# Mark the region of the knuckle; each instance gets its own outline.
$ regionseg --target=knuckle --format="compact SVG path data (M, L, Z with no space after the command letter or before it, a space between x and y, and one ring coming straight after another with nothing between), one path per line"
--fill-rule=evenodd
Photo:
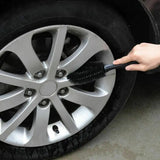
M140 45L136 45L133 49L132 52L133 54L137 52L141 47Z
M147 43L143 43L145 42L139 44L141 45L139 46L143 47L147 45Z
M137 45L133 48L132 52L133 50L133 54L137 49Z
M136 50L134 53L133 51L132 58L134 59L138 59L139 56Z
M135 48L136 50L140 48L141 46L141 44L139 44L135 46Z

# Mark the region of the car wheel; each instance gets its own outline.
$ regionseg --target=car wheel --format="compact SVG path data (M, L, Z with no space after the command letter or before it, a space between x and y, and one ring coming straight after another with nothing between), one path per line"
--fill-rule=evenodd
M124 105L133 87L136 77L136 73L130 72L125 72L124 70L108 72L104 78L85 85L75 85L67 79L67 75L75 71L89 62L102 62L106 64L111 64L113 60L126 54L134 46L134 40L124 20L112 7L104 5L102 2L78 1L56 1L46 0L45 2L41 1L34 1L23 4L18 3L11 7L9 11L3 14L0 19L0 68L0 156L2 160L14 159L19 160L40 160L56 158L79 147L97 135L115 116Z

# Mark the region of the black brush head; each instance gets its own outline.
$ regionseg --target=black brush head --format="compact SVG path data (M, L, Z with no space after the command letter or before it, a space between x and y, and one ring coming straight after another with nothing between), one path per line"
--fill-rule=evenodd
M90 62L86 64L82 67L76 71L68 75L68 79L75 84L79 85L80 84L84 84L92 82L96 80L105 76L104 65L103 63L99 62Z
M138 64L137 62L133 61L131 61L131 62L123 64L115 65L114 64L104 65L103 63L99 62L89 62L82 67L76 71L72 73L69 76L68 74L68 79L75 84L79 85L82 84L86 84L92 82L105 76L105 73L114 69L123 69L127 66L133 64Z

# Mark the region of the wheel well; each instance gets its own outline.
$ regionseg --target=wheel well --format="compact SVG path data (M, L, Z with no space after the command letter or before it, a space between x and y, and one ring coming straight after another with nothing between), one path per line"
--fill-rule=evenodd
M151 14L147 9L142 1L143 0L129 0L131 1L125 0L118 1L116 0L101 0L99 1L97 0L97 3L104 3L104 5L110 4L108 5L110 5L114 8L123 16L127 23L135 39L136 43L146 42L151 43L158 43L160 42L159 37L159 33L158 28L156 24L156 22ZM24 5L30 2L27 0L20 0L22 1L16 0L11 0L7 1L5 0L1 0L0 3L0 14L2 14L11 8L21 5ZM37 1L41 1L39 0L30 0L31 3Z
M129 0L131 1L125 0L118 1L116 0L107 0L106 4L107 3L111 4L124 18L126 21L137 43L145 42L152 43L158 43L160 42L159 37L159 32L158 27L154 18L147 8L146 7L142 0ZM104 4L106 2L102 0Z

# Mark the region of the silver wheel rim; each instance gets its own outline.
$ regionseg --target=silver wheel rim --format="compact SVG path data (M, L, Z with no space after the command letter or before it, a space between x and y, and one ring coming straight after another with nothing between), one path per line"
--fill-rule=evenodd
M73 135L81 130L91 122L92 122L105 106L111 94L114 87L116 76L116 71L108 72L104 78L97 80L94 84L94 91L88 91L77 88L65 77L79 68L95 55L98 60L103 62L106 64L111 64L114 59L111 51L106 43L97 35L90 31L83 28L69 25L59 25L55 26L49 26L34 30L23 35L14 40L4 47L0 52L0 58L7 52L13 52L22 62L26 69L26 74L16 74L1 70L0 71L0 83L15 86L17 88L0 96L0 113L3 114L3 112L20 106L12 117L8 121L4 121L3 118L0 118L0 140L11 145L31 147L42 146L61 141ZM46 61L41 62L33 48L32 39L35 34L39 34L44 32L50 33L52 36L52 45L50 53ZM69 32L80 39L80 44L76 50L69 56L65 59L61 60L64 46L66 42L66 36ZM34 114L31 129L21 126L22 122L34 111ZM64 100L77 104L79 106L70 114L62 102ZM51 107L54 107L60 118L60 119L53 123L49 124L49 122ZM65 71L65 74L59 73L60 78L56 78L57 71L61 71ZM57 127L58 132L52 127ZM64 90L61 89L68 89Z

